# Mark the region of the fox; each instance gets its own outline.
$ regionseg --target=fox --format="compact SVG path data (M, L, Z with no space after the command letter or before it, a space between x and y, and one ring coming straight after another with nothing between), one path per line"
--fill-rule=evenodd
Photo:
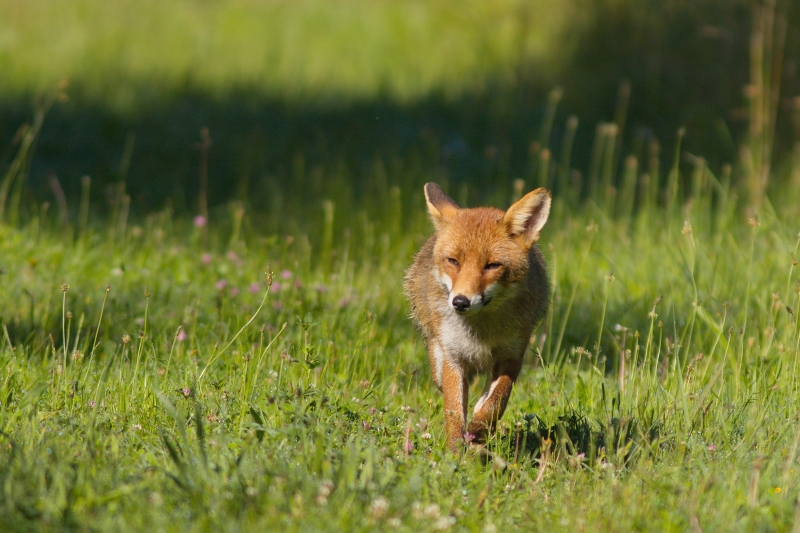
M462 208L435 183L426 183L424 189L428 213L435 231L417 253L405 276L404 289L412 310L411 317L425 341L434 382L443 394L446 442L448 448L456 453L467 444L483 446L504 413L514 384L519 376L532 333L548 312L551 292L545 261L537 242L550 213L551 195L547 189L539 188L528 193L504 211L490 207ZM478 374L487 374L485 386L474 407L472 418L467 426L468 389L471 381Z

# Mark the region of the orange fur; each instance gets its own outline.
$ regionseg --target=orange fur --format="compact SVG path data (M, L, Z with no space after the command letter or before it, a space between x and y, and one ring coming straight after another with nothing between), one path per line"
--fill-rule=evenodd
M448 447L457 452L467 433L477 443L483 443L505 410L513 385L519 374L532 331L545 315L549 304L550 288L542 255L535 243L549 214L550 194L545 188L532 191L504 212L493 208L462 209L435 184L427 183L425 189L428 211L437 230L417 254L406 275L405 290L412 307L413 318L426 340L434 380L444 395L445 421ZM475 407L472 420L466 425L469 380L477 373L488 373L485 390Z

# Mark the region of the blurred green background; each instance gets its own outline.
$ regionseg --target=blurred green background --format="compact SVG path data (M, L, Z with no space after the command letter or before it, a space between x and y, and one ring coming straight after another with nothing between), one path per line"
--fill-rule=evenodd
M71 205L78 199L82 175L91 175L93 206L101 212L109 206L109 187L124 180L134 212L144 213L169 206L181 215L197 212L200 129L208 127L213 143L209 152L209 196L212 209L234 198L260 210L273 206L294 187L304 190L307 198L326 197L326 183L348 188L357 202L377 179L409 186L432 180L488 191L522 177L532 183L543 148L552 147L552 161L565 161L578 194L587 195L596 125L614 120L620 128L617 163L630 154L669 167L678 128L686 127L683 151L705 157L714 172L735 159L748 129L746 86L751 83L753 12L758 3L742 0L576 0L561 1L337 0L258 1L254 0L91 1L27 0L0 4L0 172L9 167L18 149L20 125L30 121L37 101L66 77L68 101L57 101L49 111L29 164L23 206L53 199L47 176L56 175ZM792 97L800 93L796 61L800 47L800 9L791 2L778 2L774 35L784 39L775 149L776 161L787 162L795 139ZM562 154L568 116L579 118L570 160Z

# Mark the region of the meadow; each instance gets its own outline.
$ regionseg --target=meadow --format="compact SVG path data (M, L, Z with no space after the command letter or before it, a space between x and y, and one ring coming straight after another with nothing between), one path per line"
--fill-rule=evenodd
M761 90L748 100L750 135L739 139L734 165L713 164L686 148L683 129L662 145L627 131L623 100L611 121L592 126L588 154L573 148L578 120L560 115L559 90L547 91L522 127L496 99L466 99L500 106L486 113L495 134L511 123L511 147L462 132L466 149L436 128L422 130L408 143L389 132L386 152L358 146L365 134L342 125L343 143L326 148L324 140L266 149L278 170L223 173L218 168L237 168L242 153L263 151L258 137L216 139L211 153L189 149L200 128L176 134L185 143L149 152L142 130L112 158L112 172L89 177L61 172L53 146L90 143L46 128L102 109L171 130L170 115L135 118L153 94L139 89L160 64L183 64L187 54L159 55L159 49L181 50L189 25L161 37L177 41L127 53L123 73L139 80L129 86L116 70L89 69L74 46L89 37L61 40L64 57L19 52L45 45L34 37L77 10L38 19L17 4L2 5L15 16L19 34L0 59L15 69L0 88L7 103L28 92L43 96L23 113L34 117L11 141L0 170L0 520L2 531L678 531L799 531L800 361L800 207L800 157L770 160L774 145L792 146L794 137L778 137L768 68L751 82ZM438 182L463 206L506 206L536 186L555 191L553 209L540 241L554 286L550 316L532 336L523 371L486 456L471 450L459 457L445 450L442 402L401 290L404 271L433 228L426 217L422 185ZM293 57L287 65L319 65L317 70L290 78L314 84L334 83L334 94L375 96L387 82L388 101L408 102L431 91L456 91L455 78L485 81L487 69L517 69L515 47L498 44L490 63L479 68L462 56L447 65L423 62L427 76L410 76L400 60L374 79L327 71L342 41L320 36L308 50L329 50L323 61ZM233 48L211 60L192 63L160 86L181 94L181 80L192 76L212 94L250 72L270 90L292 92L293 84L259 63L225 63L224 56L245 57ZM189 16L247 24L247 2L210 4L196 12L177 2L163 8L164 18L134 18L133 27ZM511 2L488 14L470 11L453 27L459 38L484 43L478 20L519 9ZM341 27L364 15L391 26L392 9L419 9L411 2L367 12L352 4ZM80 11L87 18L109 16L106 47L77 49L112 54L121 23L95 6ZM171 160L174 146L191 152L191 174ZM100 144L125 138L125 130L111 127L95 137ZM415 113L466 110L426 102ZM64 165L94 165L90 150ZM280 100L285 123L296 117L292 105ZM72 70L69 84L50 79L61 69ZM251 102L216 108L244 114ZM360 112L357 101L327 117ZM484 123L477 113L452 123ZM407 105L391 104L400 124ZM35 187L37 179L51 188L47 196ZM457 163L448 158L453 149L465 153ZM47 176L42 159L62 176Z

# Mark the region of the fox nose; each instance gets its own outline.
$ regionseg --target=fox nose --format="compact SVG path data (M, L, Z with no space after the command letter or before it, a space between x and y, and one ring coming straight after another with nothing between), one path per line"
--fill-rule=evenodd
M462 295L458 295L453 298L452 303L453 307L459 312L463 312L469 309L470 305L470 300L466 296Z

